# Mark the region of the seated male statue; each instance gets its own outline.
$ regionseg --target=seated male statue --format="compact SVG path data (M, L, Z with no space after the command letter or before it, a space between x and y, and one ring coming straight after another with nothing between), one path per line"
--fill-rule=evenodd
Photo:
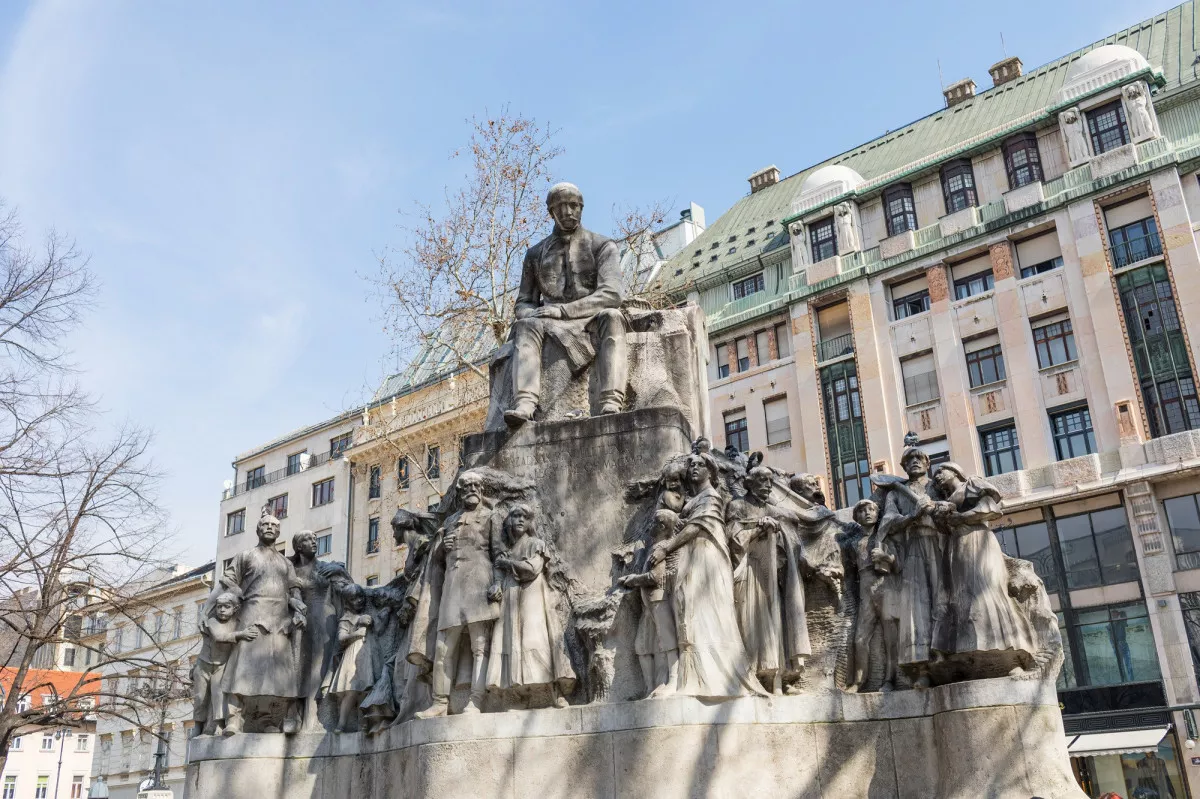
M560 183L552 187L547 197L548 209L555 222L553 232L526 252L515 310L513 376L514 406L503 413L509 426L518 426L532 419L538 405L545 339L553 339L564 348L571 372L576 375L595 360L598 370L599 414L610 414L623 410L627 377L626 319L620 307L623 299L620 256L616 242L581 227L583 200L580 190L571 183Z

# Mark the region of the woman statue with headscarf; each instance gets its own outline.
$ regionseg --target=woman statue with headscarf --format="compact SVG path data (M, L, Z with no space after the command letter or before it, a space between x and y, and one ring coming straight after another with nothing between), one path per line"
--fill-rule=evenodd
M689 497L680 514L679 530L669 538L654 545L648 561L651 568L677 552L677 577L674 581L673 598L679 653L679 675L675 686L656 692L657 696L675 693L708 698L725 698L766 693L752 671L738 627L735 610L731 558L724 523L726 499L717 488L718 468L712 456L705 453L687 455L685 475Z

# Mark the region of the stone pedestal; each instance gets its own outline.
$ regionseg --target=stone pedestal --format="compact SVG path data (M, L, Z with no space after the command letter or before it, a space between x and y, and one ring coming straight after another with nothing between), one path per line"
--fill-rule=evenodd
M1002 678L884 694L846 694L740 699L712 705L685 698L409 721L368 740L360 735L245 735L233 738L202 737L192 740L185 795L191 799L332 799L471 798L672 799L676 797L800 797L816 799L1085 799L1072 777L1053 682Z

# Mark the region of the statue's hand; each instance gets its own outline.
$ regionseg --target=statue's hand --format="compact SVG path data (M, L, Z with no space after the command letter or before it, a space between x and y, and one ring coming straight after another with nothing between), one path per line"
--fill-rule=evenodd
M766 535L779 533L782 529L778 520L772 517L762 517L757 522L757 529L760 534Z
M556 305L543 305L534 311L533 316L537 318L563 319L564 317L562 308Z
M304 629L307 625L307 621L306 616L302 613L298 612L293 614L292 620L293 626L299 629Z
M501 587L498 583L494 583L487 589L487 597L489 602L500 602L502 598L502 592Z
M667 554L665 546L660 543L653 547L648 558L648 566L652 567L664 561Z
M448 552L454 551L456 546L456 536L452 533L445 535L443 542L444 549Z
M259 636L259 629L253 627L241 630L236 633L236 639L243 641L251 641L256 640Z

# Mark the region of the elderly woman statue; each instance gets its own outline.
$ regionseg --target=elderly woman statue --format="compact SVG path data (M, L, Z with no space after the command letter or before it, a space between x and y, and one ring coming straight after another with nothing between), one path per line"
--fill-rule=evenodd
M943 500L936 503L933 516L938 528L949 539L946 546L947 604L934 630L934 646L955 661L962 661L969 673L957 675L968 677L997 676L996 672L1019 673L1032 666L1035 637L1028 620L1008 593L1008 573L1003 552L987 522L1000 517L1000 495L994 487L979 477L968 478L959 465L948 462L940 465L934 475L934 481Z
M673 553L677 553L677 578L674 582L673 599L679 649L679 676L675 686L665 686L658 696L674 693L711 698L723 698L766 693L753 673L738 627L735 610L731 560L724 522L725 499L717 488L718 468L712 456L702 453L687 455L685 477L689 497L680 514L679 530L671 537L654 545L647 563L652 568Z
M302 682L294 652L293 635L304 629L307 623L307 609L301 598L302 585L291 562L274 548L280 532L279 521L265 510L256 527L257 547L238 554L220 581L223 589L231 592L242 601L238 623L244 628L256 628L260 634L256 639L239 641L227 665L222 686L231 707L225 730L227 736L242 732L245 700L249 698L284 699L287 708L281 731L289 735L298 731Z

